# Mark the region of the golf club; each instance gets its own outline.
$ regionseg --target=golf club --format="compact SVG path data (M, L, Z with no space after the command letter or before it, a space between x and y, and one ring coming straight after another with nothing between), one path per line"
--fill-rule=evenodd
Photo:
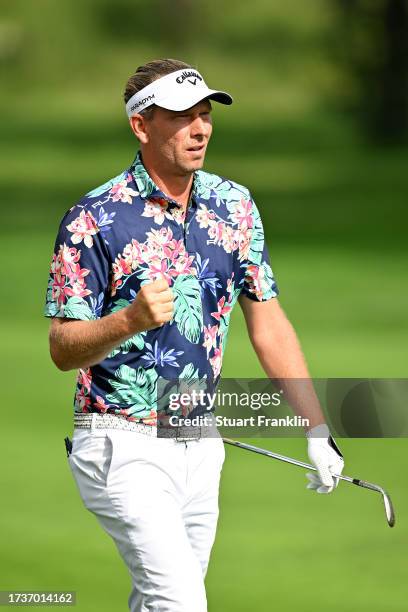
M395 515L393 506L390 497L383 488L375 484L363 480L342 475L334 475L334 477L361 487L378 492L382 495L388 525L392 528L395 524ZM257 453L263 455L313 471L318 471L315 467L307 463L264 449L248 444L226 438L222 438L224 443Z

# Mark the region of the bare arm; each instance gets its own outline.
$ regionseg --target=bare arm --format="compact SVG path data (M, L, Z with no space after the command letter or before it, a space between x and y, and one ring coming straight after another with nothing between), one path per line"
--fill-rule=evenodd
M173 310L173 294L166 281L161 279L142 286L132 304L118 311L96 320L88 321L60 318L54 318L51 323L49 335L50 351L51 357L58 368L65 371L77 368L84 368L100 362L116 347L136 333L161 326L172 318Z
M321 410L299 342L293 327L289 321L276 298L262 302L254 301L241 294L239 302L244 314L250 339L261 364L267 376L278 381L287 401L292 407L296 414L309 420L309 425L308 429L326 422ZM298 379L291 382L291 379Z
M54 318L51 322L49 336L50 354L56 366L64 372L75 368L85 368L100 362L109 354L111 350L133 335L125 315L121 310L97 320L86 321L64 318Z

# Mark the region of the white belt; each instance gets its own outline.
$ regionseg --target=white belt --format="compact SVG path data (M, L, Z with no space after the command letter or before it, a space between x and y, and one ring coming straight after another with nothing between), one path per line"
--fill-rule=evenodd
M151 437L168 438L174 438L178 441L195 440L205 437L218 437L218 431L212 427L189 427L185 426L173 427L160 427L159 434L156 424L154 426L127 420L124 416L120 415L89 413L74 413L74 427L78 429L88 429L92 428L99 429L117 429L137 432Z
M88 429L92 428L99 429L117 429L138 432L149 436L156 437L157 435L157 427L127 420L126 418L120 415L89 413L74 413L74 427L78 429Z

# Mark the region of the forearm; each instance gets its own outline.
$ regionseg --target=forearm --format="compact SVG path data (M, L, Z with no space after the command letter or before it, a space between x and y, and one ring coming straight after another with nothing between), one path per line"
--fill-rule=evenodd
M297 336L290 322L287 319L279 332L273 329L264 331L259 339L253 341L253 345L262 366L268 377L276 380L283 392L286 400L296 414L308 420L307 430L326 421L321 409Z
M58 368L65 371L77 368L85 368L100 362L115 348L135 333L130 327L126 314L123 309L117 312L112 313L100 319L88 321L76 320L65 320L51 327L49 339L51 357Z

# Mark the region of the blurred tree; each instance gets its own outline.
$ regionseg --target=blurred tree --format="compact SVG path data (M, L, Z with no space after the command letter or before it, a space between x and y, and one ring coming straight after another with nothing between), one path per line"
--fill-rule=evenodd
M199 14L200 10L201 0L154 0L157 8L156 13L158 17L158 23L160 34L169 46L173 48L177 51L183 51L190 48L196 37L203 35L203 31L202 26L205 22L201 20Z
M102 28L103 32L118 41L128 42L132 41L154 42L156 48L160 49L162 54L168 49L174 49L175 53L189 48L198 35L202 36L202 20L201 10L203 6L202 0L151 0L147 3L143 0L94 0L85 0L94 13L95 18Z
M408 142L408 0L333 0L339 9L340 23L337 39L343 64L352 77L353 82L351 104L371 137L380 142L391 144L400 144Z

